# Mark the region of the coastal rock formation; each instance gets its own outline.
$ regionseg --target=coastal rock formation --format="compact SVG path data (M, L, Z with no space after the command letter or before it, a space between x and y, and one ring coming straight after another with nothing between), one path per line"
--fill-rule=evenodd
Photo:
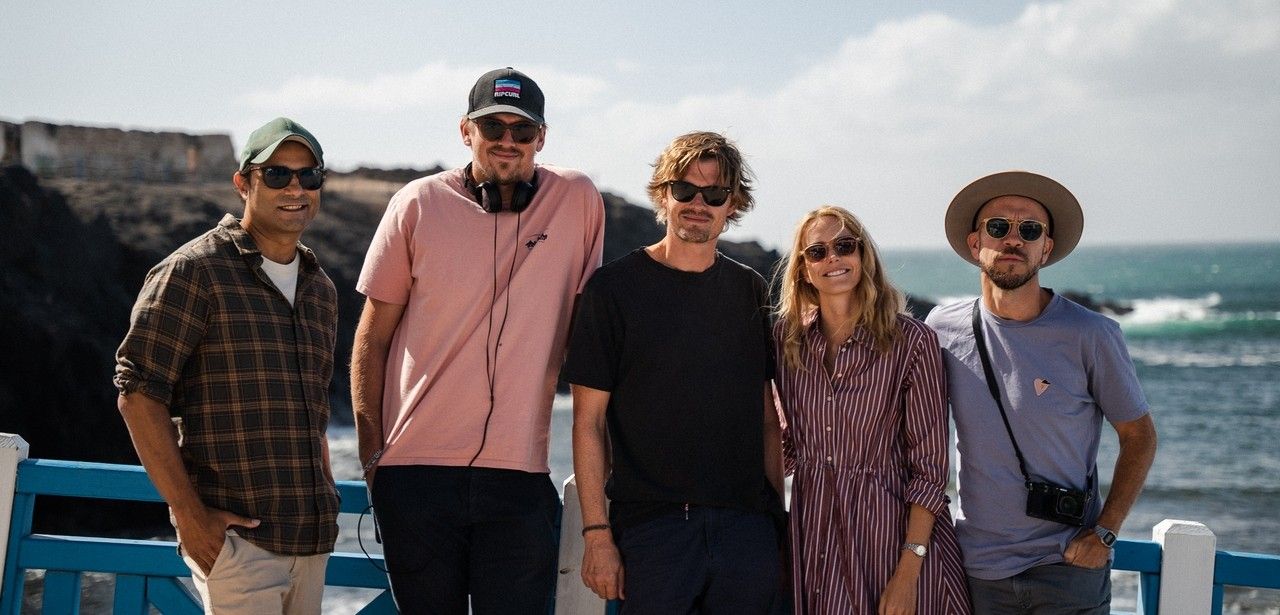
M0 121L0 165L18 164L33 170L41 177L72 177L84 179L124 179L153 182L185 182L222 180L228 169L235 167L235 158L229 134L196 135L181 133L51 124L37 121L15 123Z
M1133 307L1113 301L1104 299L1098 299L1086 293L1067 290L1061 293L1063 297L1094 311L1113 317L1123 316L1133 312Z
M137 464L128 434L115 408L116 392L111 383L116 348L127 329L130 309L147 271L172 250L212 227L227 212L238 214L244 208L230 181L173 183L55 177L42 180L21 165L0 167L0 214L7 223L0 227L0 347L7 351L0 354L0 431L19 433L31 444L31 457ZM303 240L316 252L339 290L339 329L336 368L330 393L334 421L351 422L348 364L353 336L363 299L354 289L364 255L388 198L407 179L436 170L363 171L334 175L325 192L322 208ZM605 258L616 257L662 236L650 210L630 204L615 195L606 195L607 221ZM114 514L57 503L41 507L40 531L110 528ZM722 251L767 275L779 254L752 242L722 244ZM152 507L149 513L130 512L122 517L164 524L163 508Z
M22 167L10 166L0 170L0 255L0 349L0 431L21 434L30 444L32 457L136 463L127 432L115 408L116 392L110 381L115 347L127 326L132 296L120 280L140 262L139 255L118 241L100 221L79 219L61 195L45 190L31 173ZM163 507L130 503L95 503L91 512L82 503L46 497L37 509L36 531L50 532L116 529L120 519L151 526L166 522Z

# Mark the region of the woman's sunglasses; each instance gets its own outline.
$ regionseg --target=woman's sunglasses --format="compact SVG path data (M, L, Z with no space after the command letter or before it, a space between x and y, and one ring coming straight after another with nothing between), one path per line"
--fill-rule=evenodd
M668 182L671 195L677 202L688 203L699 193L703 195L703 200L708 206L717 207L723 205L728 199L731 193L731 189L727 187L717 186L700 187L685 181L677 180Z
M242 172L246 175L255 169L261 171L263 182L267 187L274 189L282 189L288 186L296 174L300 187L306 190L311 191L320 189L324 182L326 171L320 167L308 167L294 170L284 166L249 167Z
M494 119L479 119L474 121L481 135L485 140L493 142L501 141L505 133L509 130L514 141L520 144L527 144L533 142L539 135L540 125L530 122L519 122L512 124L507 124Z
M982 226L990 237L994 239L1003 239L1016 224L1019 236L1023 242L1032 242L1038 240L1047 230L1046 224L1036 220L1014 220L1002 217L991 217L982 221Z
M840 257L852 255L857 251L860 245L860 239L852 236L838 238L830 242L816 243L804 248L803 255L806 260L812 263L824 261L831 252Z

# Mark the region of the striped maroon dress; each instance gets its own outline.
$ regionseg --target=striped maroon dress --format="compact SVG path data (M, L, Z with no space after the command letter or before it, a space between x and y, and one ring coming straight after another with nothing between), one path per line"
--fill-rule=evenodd
M787 422L785 450L788 471L793 473L790 522L794 600L797 615L875 613L880 596L898 563L907 527L909 503L916 503L933 512L936 519L918 587L918 614L954 615L970 613L961 557L945 495L948 473L945 373L935 332L913 318L898 316L902 334L887 355L875 351L871 336L860 327L840 349L830 377L822 366L827 347L815 316L809 319L802 351L804 369L789 369L782 356L782 322L775 326L779 397Z

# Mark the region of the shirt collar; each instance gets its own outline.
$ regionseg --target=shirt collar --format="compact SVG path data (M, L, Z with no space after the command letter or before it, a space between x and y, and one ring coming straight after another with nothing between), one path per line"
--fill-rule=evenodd
M226 213L219 223L219 226L228 236L239 253L246 258L255 257L254 263L259 266L263 257L253 238L234 215ZM297 245L299 253L302 259L299 269L314 268L317 264L315 254L307 247L300 242Z
M815 307L805 314L802 321L809 343L825 343L825 338L821 330L820 321L818 316L819 310ZM868 348L874 348L874 339L864 326L856 326L851 335L850 340L846 340L846 344L850 341L855 342Z

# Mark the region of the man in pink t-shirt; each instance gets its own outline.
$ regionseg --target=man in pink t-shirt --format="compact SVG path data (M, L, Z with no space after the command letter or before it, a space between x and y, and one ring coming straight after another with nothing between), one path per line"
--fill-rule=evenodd
M533 162L545 141L544 96L536 83L520 72L506 67L482 75L471 91L468 112L460 121L461 141L473 151L470 165L412 181L392 197L370 247L356 288L368 297L356 333L352 364L353 401L360 453L382 538L393 595L400 612L467 613L468 602L473 613L545 613L553 594L557 551L554 530L560 502L547 465L550 412L575 297L602 259L604 209L602 198L590 180L578 171Z

